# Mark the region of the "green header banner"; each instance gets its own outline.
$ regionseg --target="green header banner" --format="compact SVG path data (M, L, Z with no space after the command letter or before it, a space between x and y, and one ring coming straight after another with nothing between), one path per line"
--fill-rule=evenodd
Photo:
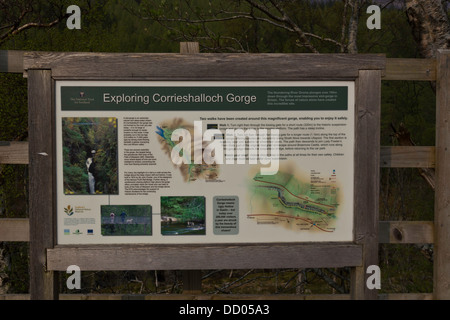
M179 87L154 87L108 86L104 87L96 86L61 86L61 110L66 111L147 111L176 111L221 110L225 111L238 110L348 110L348 86L313 86L279 87Z

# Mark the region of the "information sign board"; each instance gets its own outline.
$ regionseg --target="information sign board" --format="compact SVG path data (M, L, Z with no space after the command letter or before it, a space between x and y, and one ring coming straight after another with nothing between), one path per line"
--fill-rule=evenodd
M355 111L355 86L353 81L118 81L62 81L56 81L57 244L105 244L136 243L157 244L200 243L315 242L353 241Z

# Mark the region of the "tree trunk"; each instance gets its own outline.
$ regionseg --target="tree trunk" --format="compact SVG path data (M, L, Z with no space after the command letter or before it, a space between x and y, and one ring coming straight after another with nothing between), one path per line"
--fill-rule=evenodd
M357 42L358 25L359 21L359 15L360 7L359 0L351 0L347 3L351 8L351 15L349 23L348 36L348 44L347 49L349 54L354 54L358 53Z
M409 23L411 26L414 38L418 46L420 55L425 58L432 58L436 56L437 49L450 49L450 26L449 21L441 0L405 0L406 10Z

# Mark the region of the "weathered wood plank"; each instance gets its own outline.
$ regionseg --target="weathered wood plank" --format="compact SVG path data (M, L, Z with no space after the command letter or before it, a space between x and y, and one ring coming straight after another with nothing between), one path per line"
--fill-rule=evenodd
M55 242L54 223L55 219L54 165L54 154L53 135L54 110L52 105L53 97L53 88L50 70L30 70L28 76L29 136L29 199L30 245L30 292L32 300L51 299L57 298L58 290L56 273L45 271L46 259L46 249L53 247Z
M385 74L382 80L406 80L429 81L436 81L436 59L413 59L409 58L405 59L401 58L387 58L386 61L386 69Z
M409 80L436 81L436 59L418 59L388 58L386 61L385 72L382 79L385 80ZM22 73L24 69L24 65L23 60L25 51L20 51L2 50L0 53L0 72L11 72ZM180 52L198 52L198 43L194 42L180 42ZM56 53L40 52L28 52L26 68L29 68L29 62L30 56L35 56L40 54L45 55L55 54Z
M431 146L381 146L380 151L380 167L403 168L435 168L435 147Z
M26 242L29 241L29 219L25 218L2 218L0 221L0 241L22 241Z
M189 54L195 54L200 53L199 47L199 43L197 42L180 42L180 53Z
M25 52L26 51L14 50L0 50L0 72L11 73L23 73L24 69L23 68L23 56Z
M0 164L29 164L28 146L28 142L24 141L22 142L12 142L0 143Z
M69 265L76 264L84 271L89 270L185 270L218 269L281 268L331 267L357 266L361 265L362 253L361 246L353 244L291 244L229 245L128 245L115 246L111 245L83 246L58 246L47 250L47 270L66 270Z
M450 50L439 50L437 58L437 95L436 99L437 103L436 110L436 176L435 199L435 214L434 219L435 223L434 262L434 293L436 299L450 299Z
M405 244L420 243L434 243L434 221L379 221L379 243L401 243Z
M374 70L360 70L356 85L356 108L355 159L354 169L355 179L354 188L355 192L354 203L354 241L363 246L363 265L352 269L351 276L351 293L353 299L377 299L377 291L368 289L366 285L366 268L371 265L378 265L378 236L379 184L379 169L380 141L379 134L380 130L381 98L381 72Z
M385 59L383 55L317 54L213 54L206 53L195 55L188 54L130 53L55 53L31 52L24 55L24 70L39 69L52 69L52 76L56 79L92 79L115 80L119 77L124 80L154 79L159 80L256 80L316 80L321 79L332 80L357 78L359 68L367 69L384 70Z
M388 58L386 61L386 70L383 76L382 80L409 80L436 81L436 59L418 59ZM0 51L0 72L15 72L22 73L24 68L23 58L25 51ZM183 49L187 52L193 51L196 52L198 47L198 43L192 42L180 42L180 53ZM40 54L45 55L55 54L56 53L36 52L27 52L27 62L25 65L28 69L30 56L35 56Z

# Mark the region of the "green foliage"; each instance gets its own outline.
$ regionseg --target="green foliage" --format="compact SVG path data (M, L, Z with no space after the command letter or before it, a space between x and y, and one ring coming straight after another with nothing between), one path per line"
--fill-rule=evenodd
M381 293L403 293L407 292L418 293L416 292L428 293L433 292L433 263L429 256L427 256L427 250L422 249L415 245L397 244L382 244L380 250L381 286Z
M81 29L68 30L65 18L54 28L32 28L20 33L1 45L0 49L19 50L54 51L93 52L175 52L179 50L179 43L168 41L165 37L165 29L156 22L141 19L128 12L139 6L135 0L108 0L94 1L90 0L76 3L81 8ZM72 2L67 1L59 4L58 10L54 8L46 12L63 12ZM54 0L50 4L58 1Z
M381 137L382 145L390 145L396 142L392 138L393 131L391 125L397 128L402 122L411 134L411 138L416 145L430 146L435 145L436 98L435 93L428 82L410 81L382 81L382 103L381 126Z
M0 218L23 218L28 216L27 212L28 178L28 165L1 165L0 170Z
M161 197L161 215L165 215L177 218L178 222L184 223L189 221L193 221L204 222L205 218L205 197Z
M29 244L21 242L0 242L0 247L3 251L3 257L6 257L9 261L9 265L3 271L7 276L4 280L4 284L9 288L8 291L10 293L29 293ZM0 270L0 274L3 272Z
M22 75L16 74L0 73L0 141L4 141L25 140L27 136L28 124L28 119L27 82Z

